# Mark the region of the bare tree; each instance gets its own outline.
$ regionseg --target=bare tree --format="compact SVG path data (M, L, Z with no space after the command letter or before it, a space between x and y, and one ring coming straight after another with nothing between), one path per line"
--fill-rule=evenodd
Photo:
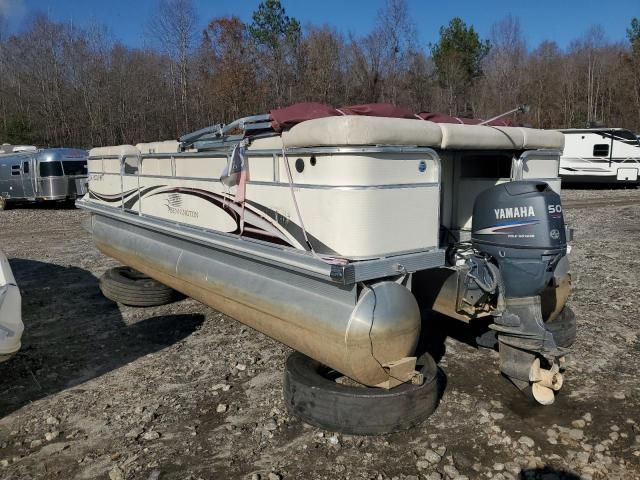
M527 47L522 34L519 20L513 16L508 16L492 25L489 38L492 48L483 63L483 69L484 75L479 85L477 98L474 99L474 110L481 116L491 116L513 108L522 101L523 83L525 77L524 66L527 59Z
M412 58L416 50L416 28L411 19L406 0L387 0L385 4L378 12L375 26L372 32L361 38L352 37L348 48L350 69L348 83L349 97L357 101L373 102L384 101L395 103L404 103L408 99L406 83Z
M585 51L587 63L587 122L591 123L598 120L601 115L598 108L603 89L603 77L605 70L605 59L603 54L605 49L606 43L604 31L601 26L595 26L590 28L585 36L583 43L583 47Z
M301 44L301 79L297 89L297 97L309 101L318 101L326 103L340 103L344 101L343 95L344 87L344 55L345 51L343 37L335 31L326 26L321 28L310 27Z
M524 69L526 79L523 85L524 92L521 97L523 102L530 104L532 108L531 118L536 126L546 128L561 126L558 119L559 99L562 94L562 88L558 81L561 75L562 54L557 44L547 41L540 44L530 55Z
M627 29L627 37L629 42L630 48L629 52L624 54L621 59L621 70L623 74L622 90L632 92L629 96L632 100L631 104L635 106L635 115L632 116L637 125L640 125L640 21L635 16L631 21L630 28Z
M384 48L384 43L381 36L374 32L360 39L352 37L347 50L349 67L346 80L346 96L349 102L356 103L376 102L382 99L382 88Z
M383 87L383 98L396 104L401 96L401 92L405 90L404 81L410 65L409 61L416 48L416 27L410 16L407 0L386 0L385 5L378 11L377 26L374 32L379 36L383 47L382 54L382 70L385 80Z
M4 12L0 11L0 72L7 72L8 65L5 58L4 46L5 34L7 30L7 21ZM6 88L5 83L5 79L6 75L0 75L0 123L1 131L7 131L7 109L4 92Z
M369 102L393 102L420 111L447 111L455 115L473 114L484 118L508 109L518 103L528 103L534 107L524 121L543 128L580 127L593 121L640 130L640 21L631 20L627 43L609 43L600 28L593 28L563 51L552 41L544 41L529 53L517 18L507 17L493 25L489 42L481 39L473 27L456 18L442 28L440 41L428 52L418 45L406 0L388 0L368 35L345 38L330 27L305 26L304 30L296 20L287 16L279 0L263 0L248 26L236 17L212 18L196 42L196 12L190 0L160 0L157 13L149 24L149 33L156 43L140 50L114 41L99 24L79 29L36 14L18 29L0 29L0 142L28 142L43 145L97 146L102 144L129 143L175 137L191 129L301 101L320 101L338 106Z
M201 44L198 52L199 58L199 71L201 83L200 87L204 95L200 100L207 108L206 116L209 123L233 120L252 110L258 101L259 88L254 69L254 60L250 45L249 35L246 25L237 17L219 17L211 21L203 32Z
M174 107L176 114L176 126L180 129L189 129L189 70L190 56L195 38L197 24L196 20L197 16L192 0L158 0L157 9L149 24L149 32L157 41L159 46L173 61L170 67L170 71L173 90ZM177 120L179 113L182 117L181 121Z

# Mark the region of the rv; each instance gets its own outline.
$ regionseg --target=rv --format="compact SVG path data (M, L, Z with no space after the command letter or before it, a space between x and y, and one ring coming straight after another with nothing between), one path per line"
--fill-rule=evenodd
M54 148L52 149L12 151L11 153L0 154L0 210L4 209L9 202L26 201L57 201L72 200L86 194L87 172L87 154L85 150L65 148Z
M285 376L285 399L291 411L309 423L352 433L382 433L410 427L434 409L436 369L427 353L416 351L425 313L432 310L448 316L452 322L491 319L498 334L501 372L542 404L552 403L563 382L559 364L567 350L545 325L564 315L570 284L566 231L562 213L558 167L565 136L557 132L515 127L436 123L414 114L392 118L391 108L358 106L324 112L318 107L301 105L210 127L173 141L95 148L89 153L89 193L76 203L91 214L90 228L96 248L132 269L107 272L100 283L104 295L123 304L139 304L147 287L134 288L137 278L151 285L147 298L161 297L157 284L144 281L144 275L221 311L301 352L288 358ZM319 376L331 369L369 388L348 387Z
M589 129L574 129L560 130L565 136L565 146L560 165L560 175L564 183L638 185L640 181L638 177L640 169L640 142L637 136L631 131L619 128L593 128Z

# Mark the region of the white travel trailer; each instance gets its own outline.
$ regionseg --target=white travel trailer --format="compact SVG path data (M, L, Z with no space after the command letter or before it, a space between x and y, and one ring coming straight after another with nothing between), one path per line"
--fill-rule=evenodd
M55 201L72 200L80 197L86 193L87 173L87 151L78 149L62 148L43 149L39 150L21 148L16 151L14 147L12 153L0 154L0 210L4 209L7 203L21 201Z
M348 115L309 119L280 130L272 126L274 112L204 129L174 141L95 148L89 156L89 193L76 204L91 213L91 230L97 249L141 273L215 308L303 353L290 356L285 373L285 399L290 410L310 423L353 433L380 433L411 427L431 413L437 403L435 363L416 349L422 326L421 311L433 310L448 315L454 321L472 322L479 317L493 318L500 345L501 370L518 388L531 390L538 401L551 404L563 380L558 365L566 350L545 325L564 315L569 286L566 233L560 202L559 156L565 139L561 133L523 128L435 123L418 119ZM129 276L117 284L113 275L103 278L103 293L122 304L138 299L132 287L136 277ZM347 387L321 377L328 367L370 388Z
M638 176L640 169L640 143L637 136L631 131L619 128L593 128L591 129L573 129L561 130L565 136L565 146L560 165L560 174L564 183L579 183L592 184L596 183L636 185L640 183Z

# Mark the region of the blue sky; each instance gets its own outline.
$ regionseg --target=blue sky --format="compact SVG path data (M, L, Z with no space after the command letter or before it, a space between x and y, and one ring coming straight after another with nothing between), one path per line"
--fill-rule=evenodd
M535 48L542 40L553 39L563 48L593 25L602 25L609 41L624 41L626 30L633 16L640 17L640 0L619 0L612 5L594 0L573 1L569 0L510 1L494 0L477 1L469 0L452 1L408 0L410 11L418 29L420 43L424 46L437 40L439 27L447 23L454 16L460 16L486 37L493 23L509 14L519 18L524 35L530 48ZM105 24L114 38L118 39L131 46L142 46L145 42L144 33L146 20L153 12L157 0L0 0L0 12L8 13L14 28L19 28L33 11L43 11L56 21L70 21L81 26L96 22ZM281 0L288 14L297 18L303 23L328 24L345 33L363 34L370 30L383 0ZM245 21L249 21L260 0L194 0L202 25L215 16L235 14Z

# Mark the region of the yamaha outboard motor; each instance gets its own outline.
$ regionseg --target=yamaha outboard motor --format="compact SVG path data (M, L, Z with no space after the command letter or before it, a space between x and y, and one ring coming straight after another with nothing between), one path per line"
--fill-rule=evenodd
M553 403L554 393L562 386L562 377L559 372L559 361L566 352L556 345L552 333L545 328L541 308L541 293L553 280L555 268L567 252L566 234L560 198L546 183L538 181L515 181L498 185L487 190L477 197L474 206L472 226L472 244L475 250L490 256L500 270L500 299L492 328L498 332L500 355L500 369L514 384L524 390L531 385L534 398L542 404Z

